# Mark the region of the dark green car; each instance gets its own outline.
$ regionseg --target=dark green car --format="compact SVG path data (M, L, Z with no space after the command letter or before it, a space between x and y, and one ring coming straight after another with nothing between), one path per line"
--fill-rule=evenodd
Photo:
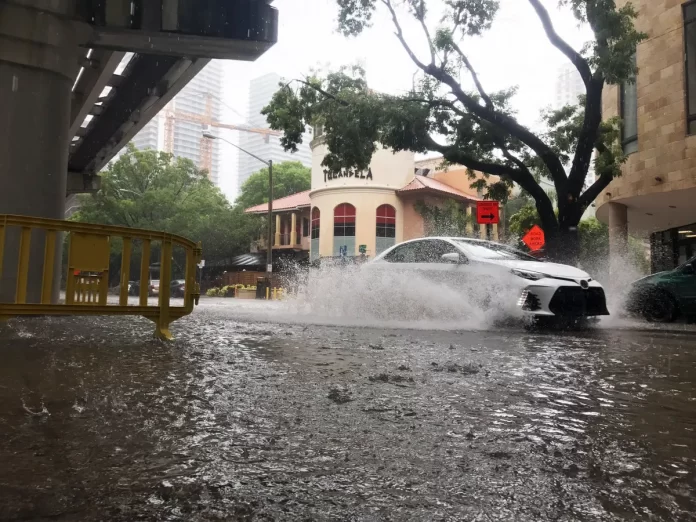
M629 313L640 314L647 320L653 322L671 322L679 317L690 318L696 317L696 256L673 270L656 273L634 282L627 300L627 309Z

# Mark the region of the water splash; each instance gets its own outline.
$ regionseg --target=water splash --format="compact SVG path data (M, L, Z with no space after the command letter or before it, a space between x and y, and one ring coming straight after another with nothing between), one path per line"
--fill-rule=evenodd
M522 284L500 279L500 272L483 273L473 277L461 277L467 273L454 267L451 272L430 273L390 269L379 270L366 266L352 266L326 265L318 269L313 268L297 286L297 291L281 302L273 303L272 316L273 321L389 327L405 327L417 329L488 329L499 321L513 317L522 319L521 311L516 306ZM486 284L481 278L489 280Z

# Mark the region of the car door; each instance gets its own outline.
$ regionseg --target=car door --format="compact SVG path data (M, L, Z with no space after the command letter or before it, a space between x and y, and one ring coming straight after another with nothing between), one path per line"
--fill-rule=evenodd
M681 312L686 315L692 315L696 314L696 258L692 258L689 262L674 270L670 277L670 289L676 298Z

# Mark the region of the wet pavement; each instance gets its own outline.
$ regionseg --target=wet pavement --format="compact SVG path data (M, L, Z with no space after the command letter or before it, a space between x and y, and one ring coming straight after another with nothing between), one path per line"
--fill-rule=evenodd
M602 327L576 332L530 333L515 327L472 331L366 327L360 323L284 319L277 303L204 300L192 316L173 323L174 343L153 341L151 323L139 318L44 318L16 320L0 327L0 520L614 520L696 520L696 332Z

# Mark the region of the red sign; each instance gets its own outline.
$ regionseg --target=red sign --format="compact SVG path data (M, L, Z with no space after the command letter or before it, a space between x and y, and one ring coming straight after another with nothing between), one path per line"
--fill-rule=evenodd
M540 249L545 245L545 240L544 231L537 225L535 225L523 236L522 241L531 249L529 250L535 251Z
M478 224L499 224L499 202L495 201L477 201L476 215Z

